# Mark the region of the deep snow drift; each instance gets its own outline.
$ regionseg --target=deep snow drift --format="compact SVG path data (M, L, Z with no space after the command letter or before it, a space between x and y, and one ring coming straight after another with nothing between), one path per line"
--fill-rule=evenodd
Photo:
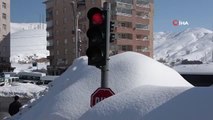
M172 87L147 86L140 86L142 87L135 88L131 90L117 95L105 100L104 102L101 102L85 113L79 120L212 120L212 116L213 104L212 102L213 98L213 87L205 88L200 88Z
M131 96L124 99L120 99L112 104L115 105L120 101L120 105L127 103L126 110L128 111L122 111L122 106L113 107L118 110L123 116L127 116L124 114L132 110L138 113L143 112L147 113L176 95L192 87L193 86L183 79L177 72L172 69L145 56L138 53L131 52L127 52L110 57L109 87L117 94L99 103L104 103L109 100L113 98L112 102L120 96ZM76 120L85 115L90 114L86 112L93 109L90 108L90 97L93 92L100 86L100 70L92 66L87 66L87 57L81 57L75 61L73 65L63 74L52 83L50 85L49 92L46 93L45 96L39 98L36 102L32 103L32 107L28 110L24 110L12 118L12 120ZM144 101L148 101L145 99L155 97L156 94L161 92L165 93L162 98L156 101L156 105L146 104L146 107L140 109L136 106L132 105L132 101L136 100L137 102L136 104L145 104L145 102L139 100L145 98ZM137 87L142 87L145 86L149 86L142 89L138 91L142 92L146 93L137 94L127 91L135 90L135 88L137 92ZM107 110L109 104L103 104ZM170 89L166 87L177 87L179 88ZM108 113L104 113L107 117L110 113L106 112ZM180 90L179 87L187 87ZM152 94L154 90L158 93ZM96 105L93 110L96 110ZM138 101L136 97L140 98ZM137 117L143 117L142 115ZM80 119L85 119L84 117ZM160 96L163 94L159 94ZM151 101L148 103L152 103Z

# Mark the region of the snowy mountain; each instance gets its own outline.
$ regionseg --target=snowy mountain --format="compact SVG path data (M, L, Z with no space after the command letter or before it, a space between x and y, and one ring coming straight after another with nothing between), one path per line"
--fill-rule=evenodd
M157 60L164 60L169 63L174 62L185 59L192 60L199 60L205 62L207 62L212 61L213 57L213 31L205 29L206 28L195 28L193 29L187 29L181 32L177 33L169 33L163 32L155 33L154 36L154 58ZM27 63L34 60L35 59L44 58L49 55L49 53L46 49L47 42L46 41L46 24L36 23L11 23L11 58L11 62L14 63L20 62L25 62Z
M46 24L42 23L10 23L11 27L10 31L11 31L12 34L20 31L33 30L45 30L46 28Z
M24 63L28 63L33 61L37 59L44 58L49 55L49 53L46 49L47 44L46 37L46 26L45 24L37 23L11 23L11 58L10 58L12 63L17 63L19 62Z
M163 32L155 33L154 36L154 58L157 60L164 60L168 62L173 62L178 61L184 59L193 60L197 60L205 62L209 62L212 61L213 57L213 31L205 29L206 28L196 28L192 29L187 29L181 32L177 33L169 33Z

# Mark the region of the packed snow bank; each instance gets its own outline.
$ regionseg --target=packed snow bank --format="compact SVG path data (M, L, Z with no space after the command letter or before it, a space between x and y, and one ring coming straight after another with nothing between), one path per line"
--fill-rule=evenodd
M80 118L84 113L90 109L90 97L93 92L100 86L101 80L101 74L100 70L92 66L87 66L87 57L82 57L77 59L71 67L67 69L67 71L49 85L52 86L47 94L40 99L27 113L20 111L23 113L20 115L13 116L13 120L72 120L76 120ZM169 86L178 87L182 86L187 87L191 87L193 86L183 79L176 71L141 54L132 52L128 52L120 54L110 57L109 87L117 94L141 86L145 85L160 86Z
M19 97L32 98L38 94L46 89L48 87L33 85L35 84L25 83L20 83L14 82L12 83L10 84L12 85L8 85L2 86L0 88L0 96L5 97L12 97L16 95L21 96Z
M213 93L213 88L211 87L207 88L197 87L199 88L194 87L196 88L192 88L180 94L174 98L170 100L166 103L161 105L161 106L156 109L155 109L148 114L142 119L144 120L212 120L213 102L213 96L212 91Z
M211 88L200 88L178 87L170 87L148 86L142 86L132 90L116 95L106 99L95 106L83 115L79 120L212 120L212 116L213 104L212 102L213 98L213 93L212 95L213 89Z
M106 98L104 102L101 102L95 106L82 116L79 120L130 120L138 120L143 117L151 111L155 109L161 105L165 103L179 94L188 89L189 88L173 88L167 87L147 86L140 86L142 87L135 88L126 92L113 96L107 99Z

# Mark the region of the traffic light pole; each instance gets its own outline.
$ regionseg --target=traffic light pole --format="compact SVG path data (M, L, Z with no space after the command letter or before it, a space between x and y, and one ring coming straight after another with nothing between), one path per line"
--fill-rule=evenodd
M108 84L109 68L109 57L110 41L110 29L111 13L111 3L107 2L106 1L103 5L104 10L105 10L107 15L105 16L107 16L106 21L106 25L107 23L106 28L106 65L101 68L101 88L108 88Z

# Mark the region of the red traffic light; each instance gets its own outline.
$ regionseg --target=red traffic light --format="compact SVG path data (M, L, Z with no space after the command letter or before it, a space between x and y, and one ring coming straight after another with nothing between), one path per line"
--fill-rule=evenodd
M91 8L88 12L87 16L90 22L95 25L99 25L104 23L104 16L102 10L96 7L92 7L94 8Z
M96 14L93 14L92 19L93 24L98 25L102 24L104 20L102 14L98 13L94 13Z

